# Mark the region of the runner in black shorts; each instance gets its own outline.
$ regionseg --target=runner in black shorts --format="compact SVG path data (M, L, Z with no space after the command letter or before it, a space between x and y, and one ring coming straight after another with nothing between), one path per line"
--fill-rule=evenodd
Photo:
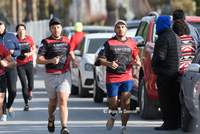
M17 69L19 78L21 82L22 88L22 92L25 104L24 111L29 111L28 99L29 100L33 99L32 98L32 93L34 82L34 74L33 59L33 55L36 51L36 47L34 42L31 36L25 35L26 29L25 25L23 24L18 24L16 27L17 37L19 44L21 48L21 55L17 57ZM27 82L28 80L28 90L27 87ZM26 79L27 77L27 80Z
M5 96L5 94L7 86L7 81L4 67L13 67L15 66L15 62L10 53L7 49L6 47L1 44L0 45L0 119L2 115L2 108Z
M69 134L69 132L66 127L67 127L68 113L67 103L69 95L71 92L71 75L69 69L69 57L72 62L72 67L78 67L73 51L71 51L71 48L68 37L60 36L62 29L61 23L59 19L57 18L52 18L49 23L49 29L52 34L51 36L45 39L43 39L39 48L36 62L38 63L36 64L45 64L46 71L45 78L45 85L49 99L49 103L48 107L49 115L48 129L50 133L54 132L55 128L54 124L55 118L54 116L56 111L57 104L58 102L59 108L59 115L61 123L62 128L61 130L61 134Z

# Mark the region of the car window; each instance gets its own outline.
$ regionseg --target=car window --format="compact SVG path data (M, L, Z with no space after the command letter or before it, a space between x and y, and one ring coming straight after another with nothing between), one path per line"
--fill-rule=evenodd
M158 35L156 33L156 23L153 24L152 35L152 42L155 43L158 37Z
M80 55L84 54L83 53L85 43L85 39L84 37L79 45L78 43L77 49L80 50Z
M67 36L67 31L66 30L62 30L61 35L63 36Z
M144 40L144 44L146 44L147 39L148 35L149 25L147 22L145 25L144 31L142 35L142 36Z
M196 63L200 64L200 48L193 60L192 63Z
M95 53L98 49L100 47L104 45L104 43L110 38L100 38L98 39L88 39L88 42L86 48L86 53Z
M142 36L144 28L146 24L146 22L141 22L138 28L138 32L137 30L136 36Z

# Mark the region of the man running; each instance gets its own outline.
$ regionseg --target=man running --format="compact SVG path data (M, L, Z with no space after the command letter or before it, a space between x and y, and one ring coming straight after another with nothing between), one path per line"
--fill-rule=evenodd
M49 103L48 107L49 117L48 128L49 132L53 133L55 131L55 127L54 123L55 119L54 115L55 115L57 104L58 102L59 108L59 115L61 123L62 128L61 130L61 134L69 134L69 132L67 128L68 112L67 103L69 95L71 92L71 75L69 69L69 57L72 62L72 67L76 68L78 66L75 60L75 57L73 51L71 51L70 43L68 38L61 35L62 28L60 20L55 17L50 20L49 25L49 29L51 33L52 33L50 37L47 38L42 40L39 49L36 62L38 63L36 64L45 64L46 71L45 78L45 85L49 99Z

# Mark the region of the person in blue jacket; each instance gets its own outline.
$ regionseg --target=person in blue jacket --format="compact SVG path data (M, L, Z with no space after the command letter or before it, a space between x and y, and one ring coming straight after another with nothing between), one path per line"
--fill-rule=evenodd
M10 67L5 67L6 74L7 80L8 95L8 101L6 104L6 98L5 96L3 107L3 114L1 118L2 121L6 121L7 119L7 111L5 110L8 110L8 114L10 117L14 117L15 115L15 114L12 108L12 105L16 96L16 90L17 72L16 67L8 68ZM20 55L21 53L21 49L18 42L17 38L14 34L10 33L7 32L6 28L6 24L5 20L0 18L0 44L2 44L7 48L11 55L14 60L16 60L16 57Z

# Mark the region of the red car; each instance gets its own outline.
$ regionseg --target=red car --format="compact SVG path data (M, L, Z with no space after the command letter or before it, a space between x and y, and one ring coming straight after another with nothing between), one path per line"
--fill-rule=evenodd
M130 104L131 109L135 109L139 104L140 110L140 114L141 118L146 119L152 119L156 118L158 111L159 105L157 91L156 79L156 75L154 75L151 66L151 59L153 55L154 47L154 45L157 39L156 28L156 23L153 21L159 17L158 13L154 12L150 12L148 16L143 17L141 21L137 30L135 39L137 44L138 49L140 50L139 55L141 62L142 66L140 67L133 65L133 77L134 83L132 93L131 106ZM200 17L196 17L186 16L186 21L198 29L199 26L200 28Z

